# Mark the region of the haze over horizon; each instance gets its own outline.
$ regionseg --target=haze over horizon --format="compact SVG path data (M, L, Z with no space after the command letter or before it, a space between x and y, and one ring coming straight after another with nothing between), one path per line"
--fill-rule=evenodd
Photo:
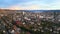
M4 9L8 9L17 10L57 10L58 9L59 11L60 7L60 0L0 0L0 8Z

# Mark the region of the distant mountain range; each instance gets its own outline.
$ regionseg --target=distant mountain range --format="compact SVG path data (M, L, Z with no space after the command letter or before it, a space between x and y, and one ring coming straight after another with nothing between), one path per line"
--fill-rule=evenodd
M14 10L4 9L0 9L0 14L1 12L12 11L18 11L16 12L20 11L31 12L37 13L44 12L60 12L60 10Z
M60 10L17 10L20 11L22 11L29 12L27 11L32 12L60 12Z

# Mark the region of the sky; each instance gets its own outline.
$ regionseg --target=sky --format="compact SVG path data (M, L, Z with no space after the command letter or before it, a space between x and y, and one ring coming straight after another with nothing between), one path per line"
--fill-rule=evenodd
M8 9L17 10L55 10L60 9L60 0L0 0L0 8L4 9Z

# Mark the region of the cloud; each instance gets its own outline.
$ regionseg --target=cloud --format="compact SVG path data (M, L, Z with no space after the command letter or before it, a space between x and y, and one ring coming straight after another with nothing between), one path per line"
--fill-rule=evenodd
M48 6L40 5L31 5L29 6L13 6L9 7L9 9L16 10L51 10L60 9L60 7L52 6L50 6L46 5Z
M60 9L60 0L32 0L34 1L30 0L30 1L25 0L22 2L19 1L19 3L11 5L7 7L6 8L14 10L53 10ZM27 2L24 2L25 1ZM12 1L12 3L13 3L13 2Z

